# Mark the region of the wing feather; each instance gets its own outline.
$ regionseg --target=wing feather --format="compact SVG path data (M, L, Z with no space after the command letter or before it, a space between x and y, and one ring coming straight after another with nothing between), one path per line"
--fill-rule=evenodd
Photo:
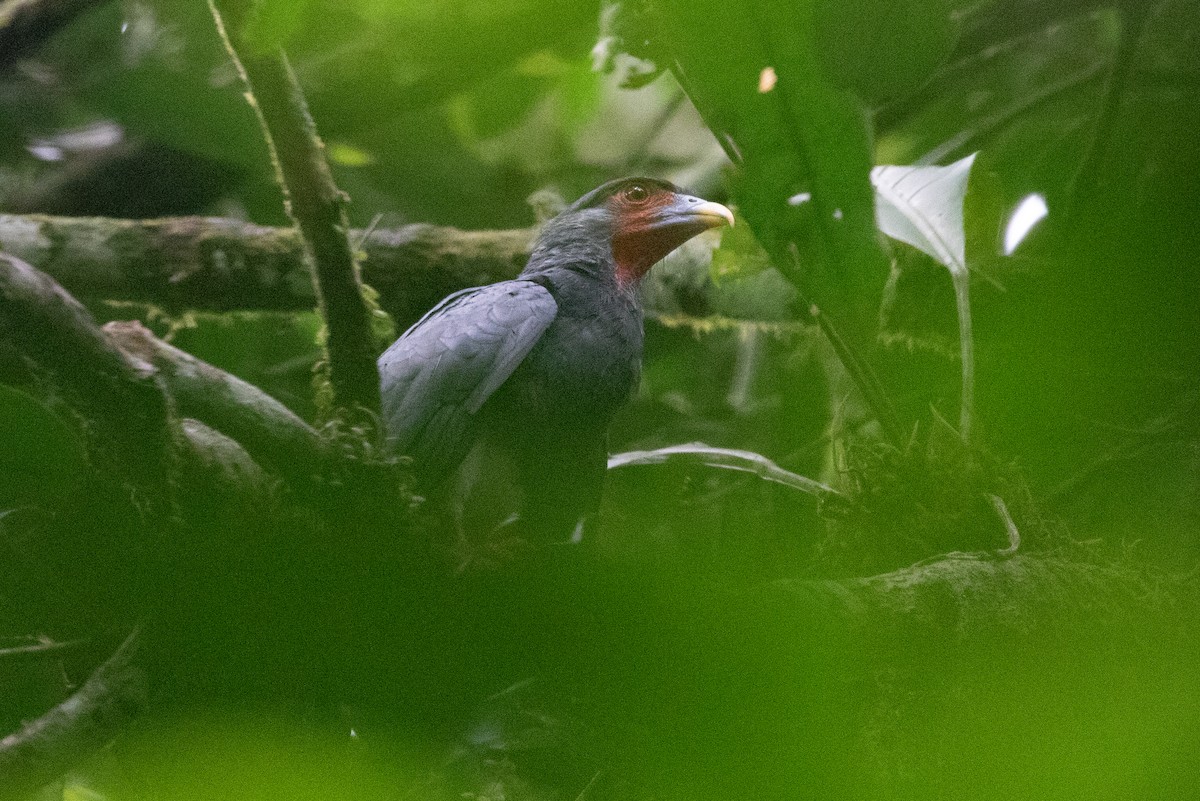
M412 326L379 358L383 418L389 451L413 456L425 483L435 484L458 465L478 436L476 415L491 395L512 375L557 315L557 305L549 291L540 284L522 279L465 290L451 295Z

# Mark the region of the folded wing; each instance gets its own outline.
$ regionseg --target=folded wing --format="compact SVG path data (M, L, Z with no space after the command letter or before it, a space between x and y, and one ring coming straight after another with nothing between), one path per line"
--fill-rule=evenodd
M461 462L478 436L478 413L487 400L509 377L530 352L557 314L557 304L547 289L534 281L516 280L461 291L446 298L406 332L379 358L382 396L382 413L388 451L413 457L422 485L434 486Z

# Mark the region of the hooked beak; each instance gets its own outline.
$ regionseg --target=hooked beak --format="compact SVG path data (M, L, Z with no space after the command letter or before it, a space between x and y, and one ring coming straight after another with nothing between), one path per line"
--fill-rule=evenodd
M652 229L681 229L689 232L689 236L711 228L734 224L734 216L730 209L722 204L683 194L676 194L671 202L665 206L656 209L649 226Z

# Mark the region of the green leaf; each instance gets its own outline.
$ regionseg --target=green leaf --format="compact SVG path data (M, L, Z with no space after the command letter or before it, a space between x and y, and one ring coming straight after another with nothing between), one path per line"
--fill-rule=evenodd
M246 42L257 52L266 53L287 45L289 41L306 24L306 15L312 4L312 0L262 0L256 3L245 24L242 34Z
M477 88L464 96L456 110L461 116L457 120L469 141L482 140L497 136L514 127L524 118L552 84L552 80L543 74L531 74L510 70L490 77Z
M891 0L883 4L877 0L817 0L815 15L816 44L824 70L835 85L852 90L868 103L874 105L909 94L920 86L951 54L958 39L958 28L946 0Z
M84 444L78 433L44 403L23 391L0 384L0 477L0 505L42 504L54 501L71 493L83 476L87 461Z
M734 194L740 210L774 263L840 335L846 359L870 351L876 343L878 317L877 301L888 271L878 243L869 173L872 161L869 130L864 109L852 93L834 85L822 70L814 37L814 2L687 2L672 0L657 5L658 34L672 55L682 86L739 170ZM891 434L899 435L887 409L878 410ZM882 407L880 392L865 390Z
M758 274L771 267L770 258L755 238L748 225L741 224L722 231L720 245L713 253L710 269L710 276L715 284L728 279L742 278Z

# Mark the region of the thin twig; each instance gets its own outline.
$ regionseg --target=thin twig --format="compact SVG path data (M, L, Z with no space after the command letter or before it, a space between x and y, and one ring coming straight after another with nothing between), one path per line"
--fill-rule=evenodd
M686 100L686 95L678 84L673 90L671 97L648 127L641 140L629 147L630 157L623 166L622 172L633 174L642 172L647 162L651 146L658 140L666 126L674 117Z
M906 124L909 118L927 107L932 99L945 96L949 84L960 76L978 72L994 59L1004 56L1021 47L1038 46L1053 32L1075 24L1082 17L1111 4L1112 0L1062 0L1049 4L1041 0L1026 0L1018 10L1010 4L998 4L985 0L971 9L964 9L960 14L962 33L954 52L933 77L916 90L874 111L873 120L876 130L882 134Z
M1016 554L1022 541L1019 530L1012 518L1003 499L998 495L989 493L988 497L994 509L1004 524L1008 541L1008 547L998 550L997 554L1003 556L1012 556Z
M867 363L862 360L844 340L834 324L816 304L809 303L810 314L832 346L839 360L875 415L889 441L897 445L904 441L904 430L895 409L874 372ZM793 242L790 255L799 263L799 254Z
M55 655L65 651L71 650L92 642L87 639L76 639L59 642L40 642L33 644L0 649L0 660L38 658Z
M603 770L598 770L584 787L574 801L582 801L603 773Z
M691 462L710 467L750 473L770 482L781 484L824 499L848 500L847 496L830 486L785 469L763 455L749 451L710 446L704 443L697 442L680 445L670 446L648 451L631 451L610 456L607 467L612 470L630 466L660 464L668 461Z
M903 442L904 432L894 407L884 392L876 376L867 363L859 359L857 355L843 339L831 320L815 305L810 305L810 313L832 346L840 361L855 384L859 389L868 405L872 409L888 440L894 444Z
M139 633L136 629L77 692L57 706L0 740L0 798L25 797L103 747L140 711L146 700L146 677L137 664Z
M1103 71L1103 63L1095 63L1022 96L1015 102L978 121L973 127L965 128L914 160L915 165L935 164L958 155L980 149L983 138L1023 115L1030 113L1067 92L1078 88L1099 77Z

